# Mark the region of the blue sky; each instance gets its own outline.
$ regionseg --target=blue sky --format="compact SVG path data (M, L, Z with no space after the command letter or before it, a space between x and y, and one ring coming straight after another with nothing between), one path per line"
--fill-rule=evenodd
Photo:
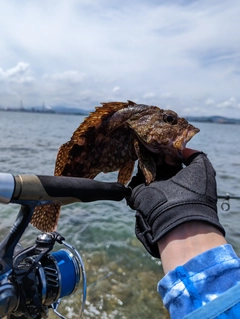
M197 1L177 0L154 1L146 0L123 1L105 0L21 0L1 0L0 5L0 107L19 107L21 100L26 107L42 105L43 101L46 106L64 105L89 110L103 102L132 100L138 103L153 104L165 109L173 109L181 115L220 115L240 118L240 0L201 0Z

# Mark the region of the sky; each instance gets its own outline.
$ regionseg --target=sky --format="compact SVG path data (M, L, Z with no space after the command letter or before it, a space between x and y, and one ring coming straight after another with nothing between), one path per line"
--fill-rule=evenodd
M156 105L163 109L172 109L180 115L202 116L215 115L240 118L240 0L120 0L10 0L0 0L0 107L19 107L22 103L24 107L34 107L44 105L49 108L61 106L91 110L102 102L131 100L137 103Z

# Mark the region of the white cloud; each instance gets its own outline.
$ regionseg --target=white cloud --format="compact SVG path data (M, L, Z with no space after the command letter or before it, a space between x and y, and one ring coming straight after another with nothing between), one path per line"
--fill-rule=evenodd
M61 81L66 82L70 84L79 83L83 82L85 75L84 73L81 73L77 71L68 71L61 73L46 74L42 77L47 80L57 81L55 82Z
M208 98L205 103L207 106L215 105L215 101L213 99L209 98Z
M232 97L228 100L226 100L222 102L218 103L216 107L218 108L225 109L236 109L240 111L240 104L237 100L236 98Z
M239 101L240 60L239 23L240 5L239 0L232 0L230 6L228 0L216 1L186 1L170 0L161 2L144 0L114 2L109 0L91 1L83 0L35 1L2 0L0 4L1 17L0 42L1 61L0 67L1 95L2 99L1 104L15 106L19 106L19 95L26 105L41 104L43 100L50 105L58 103L85 108L93 108L95 104L112 99L126 100L128 99L143 103L149 102L173 107L178 111L188 110L199 114L219 110L224 111L227 107L219 107L223 101L227 101L233 96ZM235 107L235 116L240 117L239 108Z
M115 86L112 91L114 93L119 91L120 89L120 87L119 86Z
M144 94L143 93L143 98L146 99L151 99L155 97L157 95L153 92L148 92Z
M17 82L19 83L30 82L34 80L34 78L35 77L31 76L31 72L29 66L29 64L23 62L19 62L16 66L8 69L4 71L1 67L0 70L0 80L8 82Z

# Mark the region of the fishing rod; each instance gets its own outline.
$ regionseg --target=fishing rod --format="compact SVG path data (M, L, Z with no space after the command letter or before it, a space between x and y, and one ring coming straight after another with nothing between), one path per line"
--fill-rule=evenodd
M218 195L217 198L219 199L223 199L223 201L221 205L221 209L224 211L228 211L230 209L230 205L229 200L232 199L236 200L240 200L240 197L236 196L233 196L227 193L224 195Z

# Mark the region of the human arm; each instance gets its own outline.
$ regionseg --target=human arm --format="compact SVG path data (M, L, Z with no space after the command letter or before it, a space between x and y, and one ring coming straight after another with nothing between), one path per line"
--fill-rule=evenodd
M231 246L226 244L224 236L224 230L218 220L216 202L217 202L215 172L205 154L198 154L193 150L186 149L183 154L187 166L168 181L158 181L149 186L141 185L134 189L130 200L131 205L135 205L136 213L136 234L150 254L156 257L160 257L164 271L166 275L158 284L158 290L166 307L169 311L172 319L179 319L197 309L201 309L203 305L208 304L240 282L240 262ZM218 305L215 312L222 311Z
M205 222L197 221L189 221L178 226L166 234L161 239L158 243L159 253L161 257L162 266L165 274L174 269L178 266L184 264L191 259L200 254L208 250L218 246L223 245L227 243L222 233L214 226Z

